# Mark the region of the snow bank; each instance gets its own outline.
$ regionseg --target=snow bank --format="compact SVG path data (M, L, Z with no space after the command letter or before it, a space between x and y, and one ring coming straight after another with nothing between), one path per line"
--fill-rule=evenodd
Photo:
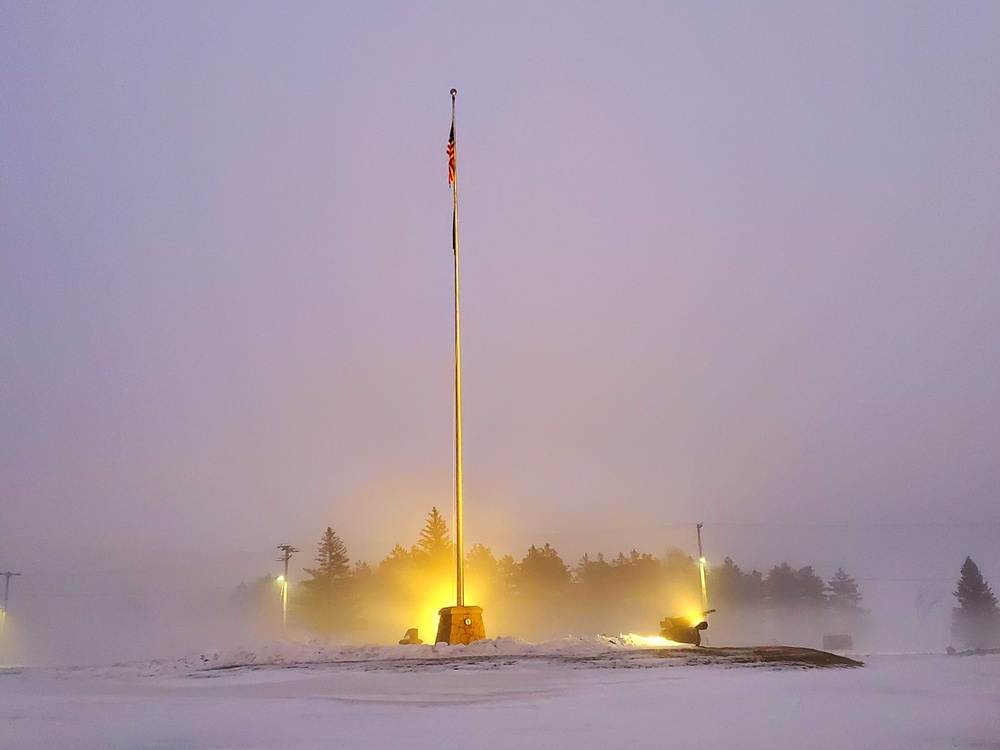
M190 673L246 667L269 667L352 663L453 661L463 657L564 657L584 659L612 653L657 648L686 647L662 638L623 634L616 637L600 635L587 638L569 636L532 644L512 637L503 637L478 641L468 645L427 644L405 645L344 645L312 640L269 643L258 646L206 651L171 660L118 663L112 666L88 669L89 674L97 673L106 676L149 676Z

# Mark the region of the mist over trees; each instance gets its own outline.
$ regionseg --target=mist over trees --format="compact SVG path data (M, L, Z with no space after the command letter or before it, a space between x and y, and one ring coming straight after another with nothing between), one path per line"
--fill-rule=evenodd
M275 577L269 574L265 574L249 582L242 582L230 596L229 609L239 618L246 621L256 621L270 635L277 634L277 628L280 624L280 588L275 585Z
M465 562L466 602L483 606L489 635L509 635L531 640L570 635L656 634L664 616L696 616L704 610L698 561L680 549L668 548L659 556L633 549L610 558L586 553L573 566L551 544L532 545L520 558L505 554L498 558L490 548L478 543L468 548ZM410 627L418 627L421 638L431 640L438 608L455 603L455 554L448 526L437 508L432 507L411 546L397 545L375 564L350 560L347 546L330 526L319 538L314 567L304 567L304 578L290 584L289 635L363 642L395 642ZM709 606L718 610L710 616L709 642L720 644L779 643L817 644L824 634L839 633L857 636L864 632L867 612L861 605L863 598L857 582L841 567L826 581L810 566L796 568L782 561L764 573L744 570L729 557L706 571ZM273 625L280 601L268 575L238 588L231 603L241 617L260 617Z
M861 605L863 597L857 582L841 567L825 582L810 565L796 569L784 561L774 566L765 575L755 570L746 573L728 556L719 567L709 570L708 581L711 605L720 611L712 617L710 632L728 643L753 643L788 642L800 638L801 634L841 634L856 637L864 634L868 628L867 611Z
M318 633L327 636L351 630L359 625L359 595L357 577L352 575L347 547L329 526L318 543L317 568L305 568L308 578L302 582L298 607L302 617L309 627Z
M967 557L962 566L954 595L960 605L953 609L952 626L952 634L965 646L970 649L985 649L1000 647L1000 613L996 597L983 577L979 568L971 558Z

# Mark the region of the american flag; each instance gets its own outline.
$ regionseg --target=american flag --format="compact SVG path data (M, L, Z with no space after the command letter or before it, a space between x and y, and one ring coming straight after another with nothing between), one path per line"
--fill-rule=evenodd
M448 164L448 183L450 187L456 180L455 136L455 126L453 120L447 146Z

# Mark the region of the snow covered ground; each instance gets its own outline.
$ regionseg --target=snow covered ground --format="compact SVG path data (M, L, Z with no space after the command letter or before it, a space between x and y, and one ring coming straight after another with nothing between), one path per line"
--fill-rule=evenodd
M466 647L393 647L335 648L309 643L201 654L183 659L92 668L29 668L0 670L0 746L6 750L68 748L233 749L390 748L668 748L1000 748L1000 656L869 655L860 669L819 669L685 665L673 659L643 659L643 647L618 639L565 639L534 645L503 638Z

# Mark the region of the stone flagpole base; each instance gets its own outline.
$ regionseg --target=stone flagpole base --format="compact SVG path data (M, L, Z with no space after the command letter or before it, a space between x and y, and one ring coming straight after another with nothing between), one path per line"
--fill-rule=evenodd
M439 609L439 623L435 643L445 642L452 645L459 644L468 644L474 641L486 638L485 628L482 615L483 609L478 606L452 606Z

